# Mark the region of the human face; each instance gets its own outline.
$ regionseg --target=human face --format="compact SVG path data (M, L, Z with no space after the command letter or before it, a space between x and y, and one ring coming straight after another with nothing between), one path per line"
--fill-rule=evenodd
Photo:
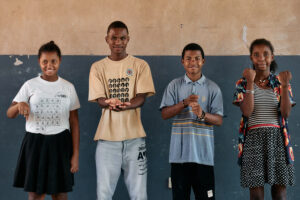
M265 45L261 44L263 45L257 45L253 47L253 50L251 55L250 56L252 62L256 71L270 71L270 65L274 58L274 56L269 47Z
M205 60L202 57L200 50L188 50L186 51L185 52L183 60L182 58L182 63L187 74L189 78L198 76L200 79L202 72L202 68L204 64Z
M58 77L57 74L60 64L61 60L57 54L56 52L43 52L40 57L39 60L40 67L42 71L42 78L48 81L53 81L57 80Z
M127 30L124 28L113 28L111 29L110 29L105 39L106 39L107 44L108 44L111 51L111 55L114 56L126 56L126 48L129 41L129 36Z

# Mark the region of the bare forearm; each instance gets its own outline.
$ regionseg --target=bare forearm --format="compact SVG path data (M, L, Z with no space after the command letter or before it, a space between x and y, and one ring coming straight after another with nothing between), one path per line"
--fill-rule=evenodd
M282 89L281 94L280 110L282 115L282 116L286 118L289 116L291 109L291 105L289 97L288 86L282 86L281 91Z
M7 117L10 118L16 118L18 116L19 112L18 107L16 102L13 102L10 106L7 111Z
M98 105L102 108L108 108L109 106L109 104L104 101L108 99L107 98L101 97L97 99L97 101Z
M221 115L215 114L205 113L205 116L204 121L213 125L220 126L221 126L223 121L223 117Z
M78 114L77 110L70 112L70 125L72 137L73 154L74 155L79 156L79 151L80 135L79 125Z
M126 107L126 110L130 109L134 109L140 107L144 104L146 98L146 94L144 93L140 94L137 94L136 97L132 98L130 101L130 105Z
M254 94L250 93L247 93L247 91L244 95L244 99L242 103L240 104L240 108L244 116L248 117L252 114L254 107ZM247 85L246 90L251 91L255 90L254 89L254 82L248 82Z
M180 113L184 108L184 104L181 102L179 102L179 103L172 106L164 107L161 112L162 118L165 120L173 117Z

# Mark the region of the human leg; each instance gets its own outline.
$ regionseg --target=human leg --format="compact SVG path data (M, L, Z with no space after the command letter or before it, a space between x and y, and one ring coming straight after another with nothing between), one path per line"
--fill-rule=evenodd
M271 188L272 199L275 200L286 200L287 193L286 190L286 186L282 185L273 185Z
M188 200L190 199L191 187L190 170L186 164L187 163L171 163L171 172L172 190L173 200Z
M46 195L44 194L38 194L34 192L28 192L28 200L44 200Z
M213 166L203 165L195 163L191 163L191 168L193 168L189 171L193 171L192 182L192 187L195 195L195 199L198 200L214 200L215 198L215 189L214 172L214 168Z
M122 142L116 142L98 140L95 157L96 161L97 186L97 200L111 200L115 190L121 171L122 157Z
M264 187L256 187L248 189L250 190L250 200L264 200Z
M60 193L51 195L52 196L52 200L67 200L68 199L67 194L68 193Z
M147 200L147 165L146 148L145 139L143 138L131 139L133 140L124 141L123 157L123 161L122 168L124 171L124 178L129 194L131 200Z

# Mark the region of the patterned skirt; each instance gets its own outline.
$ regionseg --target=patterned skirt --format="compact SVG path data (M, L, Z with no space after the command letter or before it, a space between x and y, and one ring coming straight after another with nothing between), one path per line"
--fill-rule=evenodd
M283 141L283 137L281 133L279 128L273 127L263 127L249 130L246 137L243 152L242 162L241 169L241 186L250 188L264 186L265 182L271 185L295 185L294 166L292 165L288 165L287 163L284 145Z

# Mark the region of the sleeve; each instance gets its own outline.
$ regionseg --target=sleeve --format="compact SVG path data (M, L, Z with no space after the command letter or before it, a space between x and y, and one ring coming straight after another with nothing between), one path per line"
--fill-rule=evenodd
M235 92L234 93L233 104L239 106L240 104L244 99L244 95L246 91L246 83L244 79L241 79L237 81L236 84Z
M21 102L25 102L29 103L29 99L30 95L28 82L25 82L22 86L21 88L13 100L13 102L17 102L17 103Z
M88 100L92 102L96 102L97 99L101 97L106 97L106 95L104 85L104 81L101 76L100 77L96 67L98 66L95 64L93 64L90 71L89 80L89 93Z
M155 90L149 65L145 62L141 65L141 69L139 73L137 78L136 89L136 94L143 93L147 93L147 96L151 96L155 94Z
M173 82L171 82L167 87L164 92L161 103L160 108L160 110L164 108L164 107L171 106L176 104L176 97L175 90Z
M222 94L220 88L216 88L218 89L214 92L211 102L210 109L210 113L213 114L217 114L223 116L223 103Z
M80 104L78 96L75 89L74 85L72 83L71 87L70 102L70 111L72 111L80 108Z
M292 106L295 106L296 104L296 103L293 96L292 89L291 85L290 84L288 89L289 93L289 98Z

